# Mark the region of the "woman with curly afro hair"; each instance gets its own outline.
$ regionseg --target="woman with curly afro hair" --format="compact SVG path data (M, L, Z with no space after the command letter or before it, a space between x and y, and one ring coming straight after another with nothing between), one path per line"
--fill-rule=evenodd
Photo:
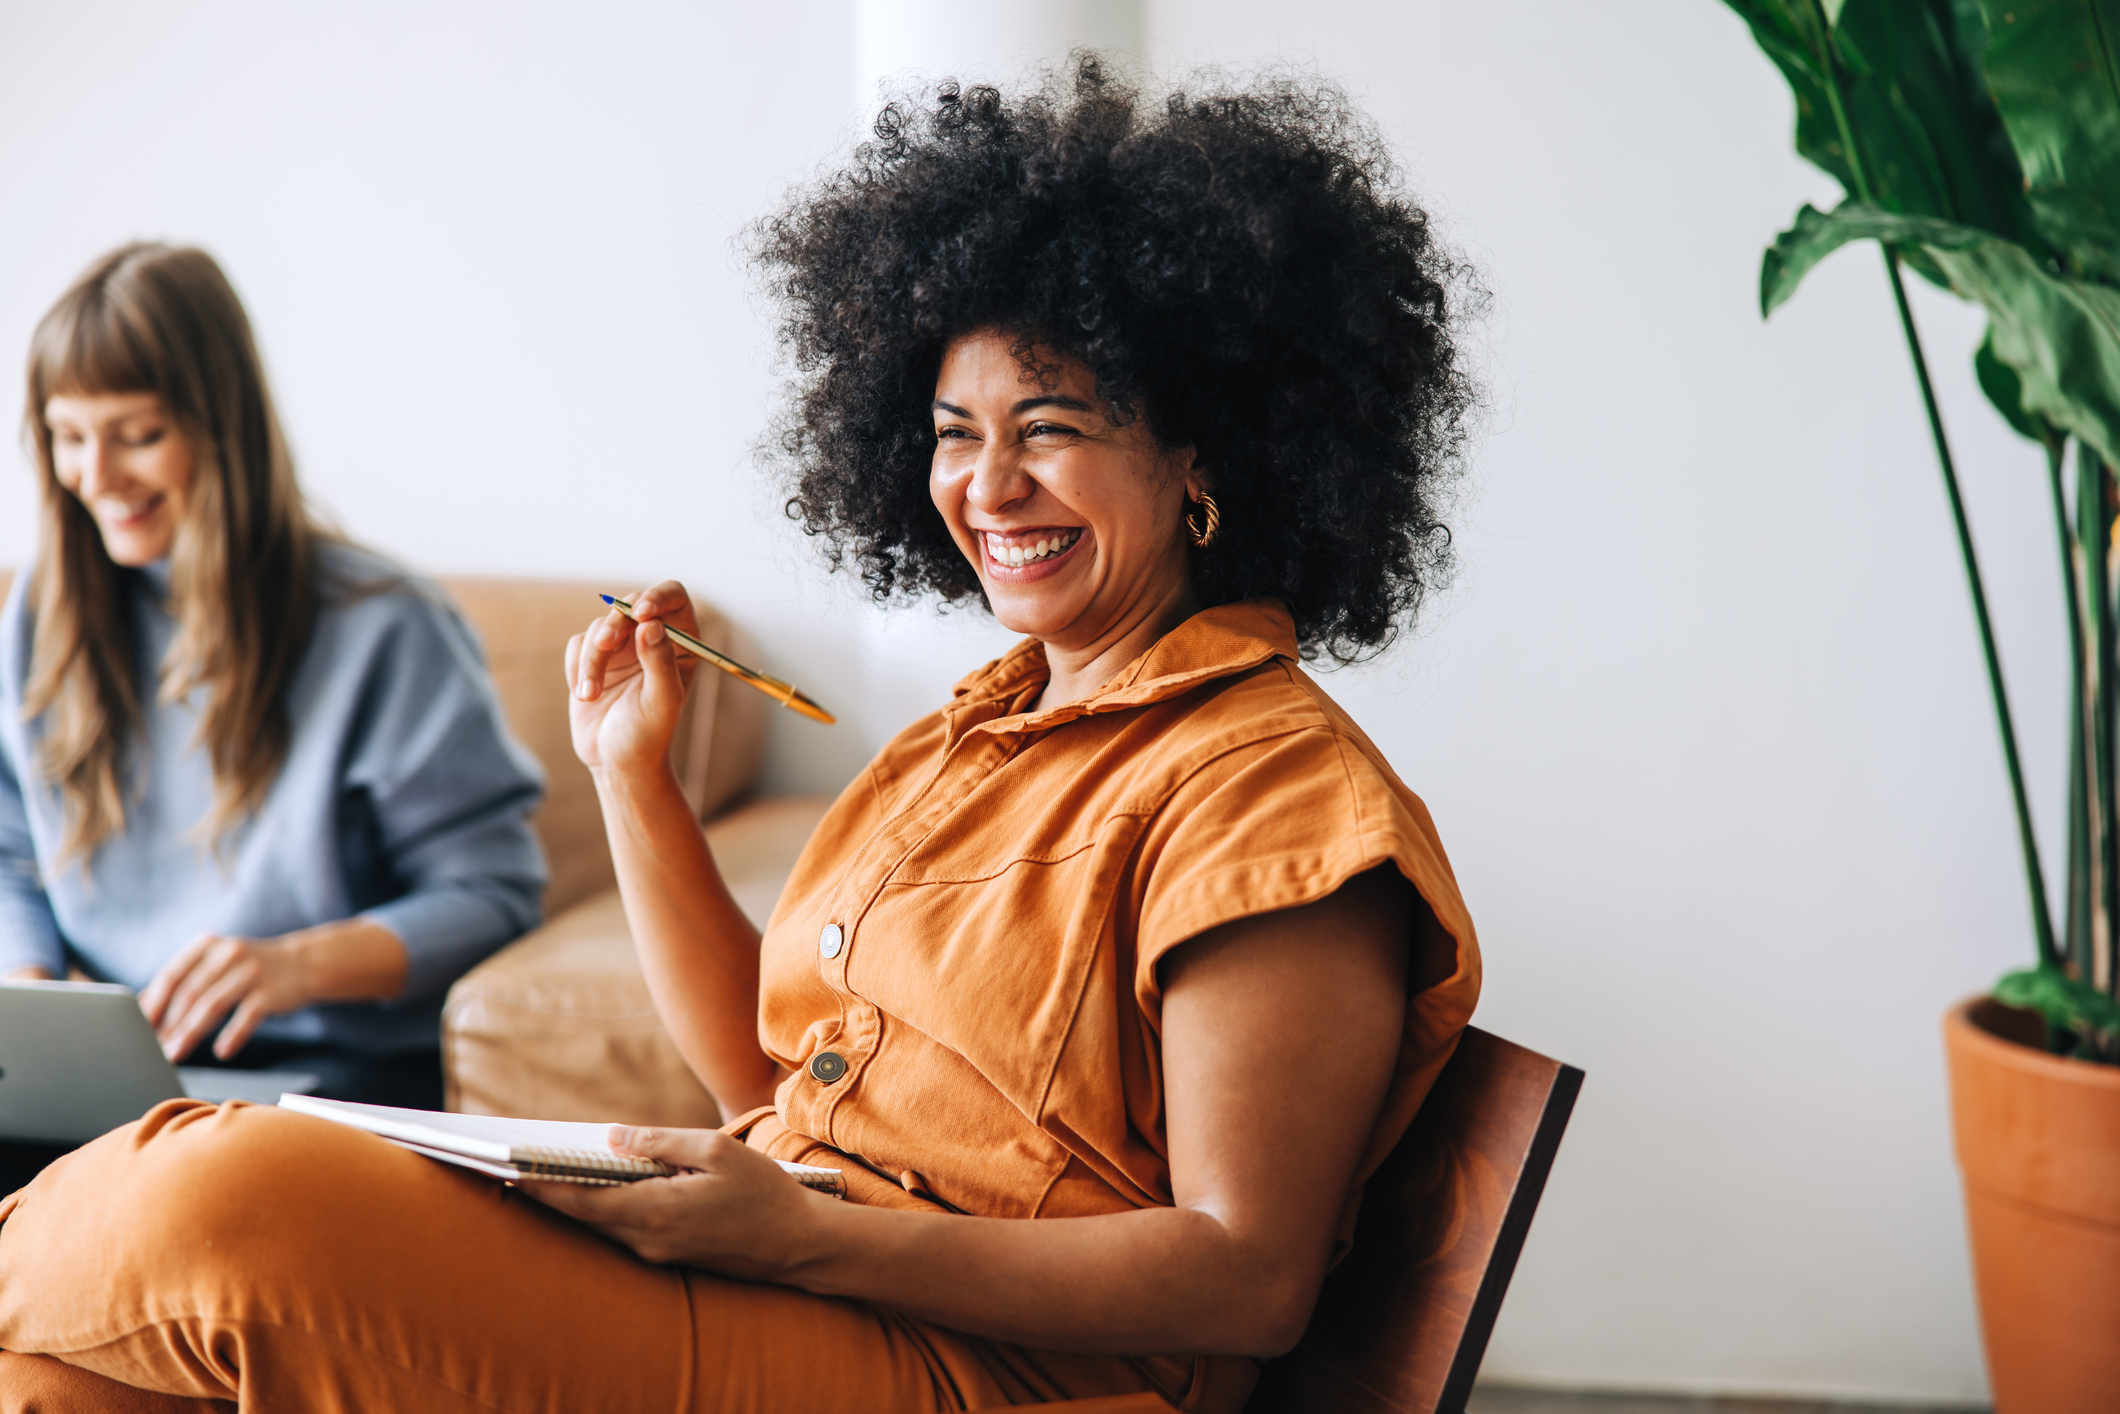
M1458 272L1404 196L1374 130L1330 87L1284 81L1152 100L1086 59L1038 92L954 88L885 108L870 143L760 226L757 254L782 304L797 380L777 437L795 517L878 596L978 600L1025 640L887 746L822 820L761 939L732 901L666 764L689 673L665 627L689 625L682 586L661 584L569 645L575 744L597 779L628 918L662 1020L730 1121L721 1131L614 1129L612 1146L675 1170L628 1186L496 1185L347 1129L279 1110L172 1103L72 1156L0 1209L0 1350L0 1388L118 1408L113 1381L166 1393L169 1409L236 1397L247 1408L930 1411L1097 1399L1099 1411L1241 1410L1265 1360L1292 1347L1351 1232L1363 1181L1400 1138L1470 1018L1480 980L1474 933L1426 809L1300 663L1380 651L1446 568L1440 513L1471 393L1450 337ZM839 1170L846 1202L789 1181L788 1162Z

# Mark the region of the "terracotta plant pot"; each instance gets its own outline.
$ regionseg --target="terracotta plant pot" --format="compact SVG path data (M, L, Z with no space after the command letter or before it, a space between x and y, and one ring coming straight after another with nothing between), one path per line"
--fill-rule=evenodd
M1945 1019L1957 1155L1963 1175L1974 1271L1996 1414L2111 1414L2120 1409L2120 1068L2056 1057L2043 1051L2037 1016L1982 997L1960 1004Z

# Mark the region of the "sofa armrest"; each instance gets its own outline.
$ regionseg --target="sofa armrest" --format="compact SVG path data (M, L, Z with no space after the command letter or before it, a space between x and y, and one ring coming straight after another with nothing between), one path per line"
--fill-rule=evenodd
M442 1013L442 1045L449 1109L468 1113L705 1128L721 1123L717 1107L681 1057L655 1011L616 889L606 889L575 905L470 971L451 988ZM741 806L704 827L723 874L739 906L762 928L829 798L786 796Z

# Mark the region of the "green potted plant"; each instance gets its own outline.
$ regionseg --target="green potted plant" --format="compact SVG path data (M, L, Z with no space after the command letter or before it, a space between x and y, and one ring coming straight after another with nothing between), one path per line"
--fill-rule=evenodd
M1797 151L1841 182L1846 199L1829 213L1806 206L1766 252L1760 277L1763 315L1790 297L1813 265L1849 241L1877 241L1924 402L1968 582L2010 783L2030 907L2035 963L1946 1015L1954 1119L1989 1366L1998 1414L2110 1414L2120 1407L2120 833L2115 751L2120 751L2120 489L2113 469L2120 464L2120 0L1727 0L1795 90ZM2072 652L2066 890L2051 903L2032 825L2005 683L1957 477L1902 279L1908 270L1985 308L1990 327L1974 362L1981 388L2009 424L2044 447Z

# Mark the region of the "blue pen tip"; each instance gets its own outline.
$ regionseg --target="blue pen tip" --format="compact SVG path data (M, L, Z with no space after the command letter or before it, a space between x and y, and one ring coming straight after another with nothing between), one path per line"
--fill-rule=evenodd
M599 596L606 604L616 604L615 598L607 594L603 594Z

